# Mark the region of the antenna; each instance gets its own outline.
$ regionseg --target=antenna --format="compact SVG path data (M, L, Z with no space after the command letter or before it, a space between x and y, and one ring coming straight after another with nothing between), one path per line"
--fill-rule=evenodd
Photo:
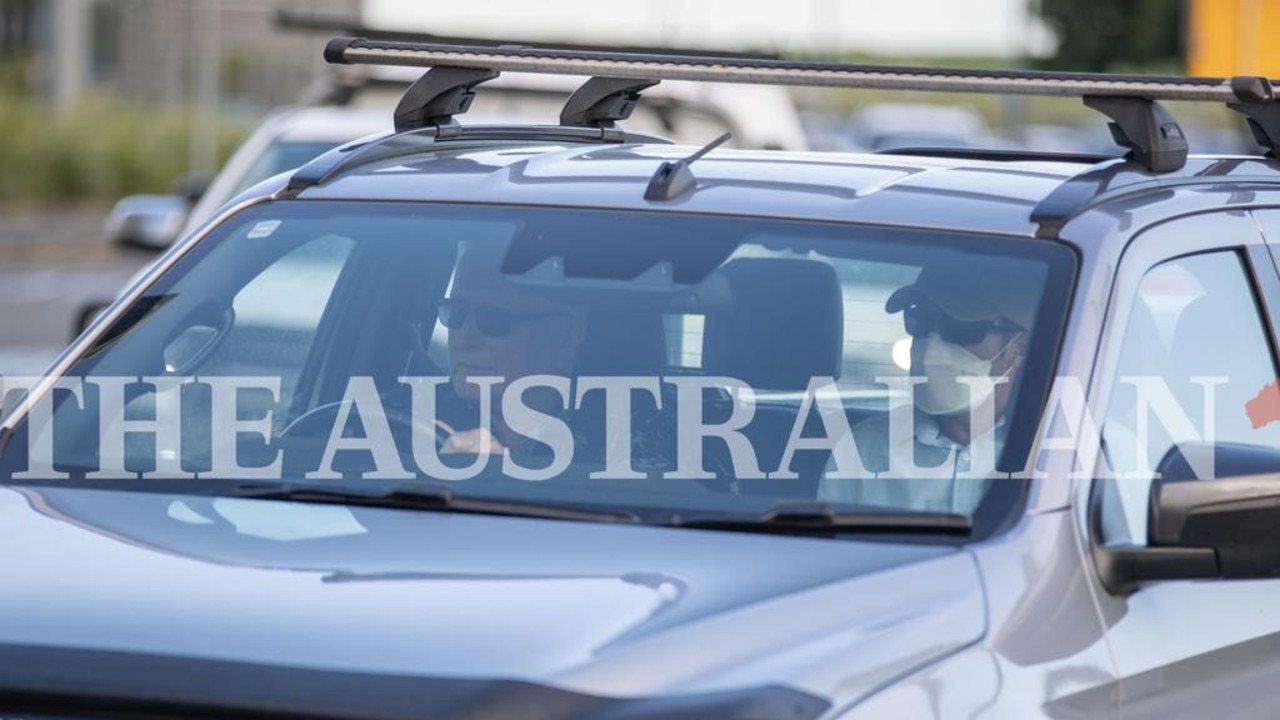
M696 186L696 178L690 170L691 164L732 138L732 133L726 132L686 158L675 162L663 162L652 177L643 198L652 201L666 201L673 200Z

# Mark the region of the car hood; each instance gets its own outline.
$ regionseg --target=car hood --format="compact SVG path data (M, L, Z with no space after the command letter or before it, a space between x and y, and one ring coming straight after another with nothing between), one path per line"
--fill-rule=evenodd
M955 547L756 534L84 489L0 488L0 525L7 529L0 564L7 590L0 594L0 646L70 648L332 670L450 678L504 678L604 696L644 696L725 691L770 684L794 688L839 705L854 701L891 679L976 641L984 631L983 599L973 558Z

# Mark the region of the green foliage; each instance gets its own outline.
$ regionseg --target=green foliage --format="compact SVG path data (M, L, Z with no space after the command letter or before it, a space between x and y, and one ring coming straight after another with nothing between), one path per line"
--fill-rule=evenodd
M1043 68L1061 70L1107 72L1146 70L1181 72L1184 65L1183 29L1186 24L1186 3L1173 0L1040 0L1042 18L1058 33L1059 45L1056 54L1040 63Z
M183 109L150 108L106 97L90 97L72 112L58 113L37 99L0 87L0 205L86 201L109 202L131 193L167 193L188 170L191 114ZM220 160L225 160L243 138L244 128L224 125L217 127Z

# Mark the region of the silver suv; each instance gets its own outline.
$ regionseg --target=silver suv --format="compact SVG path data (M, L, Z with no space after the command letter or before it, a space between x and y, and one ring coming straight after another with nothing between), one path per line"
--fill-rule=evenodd
M0 712L122 711L198 715L216 710L335 717L1012 718L1270 716L1280 699L1270 666L1280 612L1280 386L1276 386L1280 164L1268 157L1189 157L1178 125L1156 99L1228 101L1272 150L1279 135L1270 81L929 70L502 47L465 47L339 39L326 49L331 60L431 66L396 108L394 132L339 148L247 191L166 254L78 339L44 378L12 379L0 436L0 520L10 539L0 557ZM1126 158L904 148L880 155L803 154L680 146L620 128L643 89L664 78L1077 95L1112 119ZM550 126L462 126L454 121L499 70L591 75Z

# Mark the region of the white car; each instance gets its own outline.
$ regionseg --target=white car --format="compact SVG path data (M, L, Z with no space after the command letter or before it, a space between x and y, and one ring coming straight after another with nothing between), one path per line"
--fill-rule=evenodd
M391 129L391 122L385 110L378 112L370 109L337 107L298 107L277 110L260 123L202 193L197 190L185 195L137 195L127 197L118 202L105 223L105 236L117 242L159 249L167 247L178 237L193 229L238 193L264 179L301 165L327 150L360 137Z
M351 104L347 106L295 107L276 111L259 124L206 189L196 187L181 195L132 195L119 201L105 222L105 236L119 243L161 249L195 229L234 196L262 180L301 165L333 147L364 136L393 129L389 111L417 75L409 68L379 68L377 73L328 84L327 89L310 89L309 94ZM626 128L631 131L658 134L683 143L701 144L726 131L733 133L732 146L760 149L808 150L797 110L787 90L778 87L672 81L647 90ZM547 122L581 81L577 78L508 74L486 84L465 122L470 124ZM329 94L339 87L347 92L347 96Z

